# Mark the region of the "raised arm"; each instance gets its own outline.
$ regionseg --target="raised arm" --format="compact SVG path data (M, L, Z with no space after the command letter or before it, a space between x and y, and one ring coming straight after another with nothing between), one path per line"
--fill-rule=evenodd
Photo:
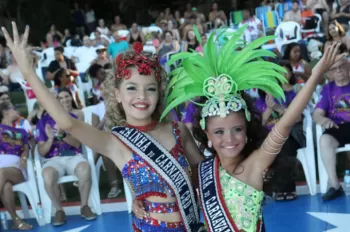
M341 43L334 43L327 48L324 55L314 68L311 76L299 93L294 99L289 106L282 117L269 134L262 145L260 149L257 150L253 156L256 169L262 172L273 162L276 156L280 151L282 147L287 139L290 133L292 128L299 118L309 101L319 81L319 79L326 71L330 66L334 64L339 57L337 56L340 44ZM341 55L341 59L342 57L345 55Z
M36 75L32 67L30 56L27 49L27 43L29 32L29 28L27 25L22 41L20 41L16 24L13 21L12 25L13 29L13 41L6 29L1 27L7 42L7 44L14 56L22 73L34 91L38 100L56 122L61 129L66 131L88 146L96 152L110 157L116 163L117 160L113 154L120 154L120 142L114 138L114 136L108 133L103 132L76 119L73 119L62 107L58 100L53 96L42 82Z

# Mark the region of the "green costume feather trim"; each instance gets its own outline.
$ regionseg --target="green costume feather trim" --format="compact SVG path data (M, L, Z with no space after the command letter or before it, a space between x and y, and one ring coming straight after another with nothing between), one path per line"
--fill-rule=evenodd
M254 41L249 44L245 44L242 38L247 25L234 32L228 32L224 29L220 35L229 38L225 45L220 49L213 33L209 38L203 49L203 54L194 52L195 53L183 52L172 56L168 62L168 66L180 60L180 66L174 70L169 75L171 79L166 91L166 107L161 117L162 120L171 110L179 105L196 97L206 96L207 100L202 109L202 119L201 123L203 128L205 127L204 118L208 116L219 115L224 118L231 111L237 111L244 109L248 120L250 120L250 116L245 102L239 94L240 92L254 88L260 89L271 94L276 98L280 100L285 100L284 93L279 83L287 82L283 74L287 72L284 68L276 64L264 60L263 58L274 58L277 56L272 52L261 48L262 45L274 38L274 36L269 36L260 38ZM200 39L199 32L194 25L194 31L198 40Z

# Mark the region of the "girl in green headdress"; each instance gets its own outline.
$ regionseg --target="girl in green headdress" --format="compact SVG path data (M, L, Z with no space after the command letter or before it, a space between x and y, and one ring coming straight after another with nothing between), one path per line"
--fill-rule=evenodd
M259 49L262 45L273 38L271 37L261 38L247 45L243 45L240 40L245 28L240 28L219 51L213 36L210 37L204 48L204 56L192 53L182 53L173 56L169 63L182 59L182 65L171 73L171 79L168 89L166 102L167 106L163 113L163 117L174 107L194 97L202 96L201 112L198 129L194 131L194 136L201 144L201 150L208 149L212 151L213 157L202 162L199 166L199 183L200 197L208 231L262 231L261 218L261 203L264 195L263 191L263 173L274 161L288 137L295 122L299 119L323 73L340 57L336 55L340 44L335 43L325 51L324 56L314 68L311 77L289 106L283 116L265 138L261 124L261 116L250 104L243 91L253 88L258 88L281 100L285 98L283 91L278 82L286 82L283 74L287 71L282 67L270 62L264 61L262 57L275 57L271 51Z

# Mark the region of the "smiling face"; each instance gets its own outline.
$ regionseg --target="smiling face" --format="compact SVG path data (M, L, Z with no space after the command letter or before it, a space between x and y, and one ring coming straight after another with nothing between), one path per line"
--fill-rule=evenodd
M246 143L246 121L243 113L239 112L232 112L225 117L224 119L219 116L213 116L208 118L206 125L207 127L206 132L208 139L212 142L212 146L215 150L220 158L234 158L239 156L244 147Z
M157 105L159 97L158 82L157 82L153 73L148 76L138 74L137 68L133 67L129 68L131 72L131 76L128 80L123 80L120 85L116 89L116 97L118 102L122 104L126 117L128 123L134 125L143 125L148 123L152 121L152 115Z
M329 32L330 36L335 37L339 36L339 31L336 25L332 23L332 24L329 25Z
M70 111L72 108L72 101L73 99L71 95L66 91L63 91L58 94L58 98L60 103L64 108L65 109L68 111Z

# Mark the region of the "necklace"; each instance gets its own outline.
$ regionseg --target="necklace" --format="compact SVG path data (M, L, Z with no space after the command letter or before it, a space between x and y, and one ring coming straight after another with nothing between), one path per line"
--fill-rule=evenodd
M136 129L142 132L147 132L152 130L157 126L158 122L159 121L152 121L151 123L143 126L134 126L127 123L126 124L127 127L131 128Z

